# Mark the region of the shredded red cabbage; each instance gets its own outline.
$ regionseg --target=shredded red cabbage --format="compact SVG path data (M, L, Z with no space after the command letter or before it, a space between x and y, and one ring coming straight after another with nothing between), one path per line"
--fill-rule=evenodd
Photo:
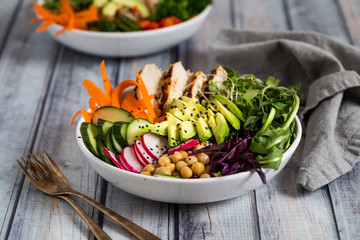
M221 172L222 175L229 175L240 172L244 172L249 171L253 169L257 172L261 179L264 185L266 182L266 177L253 153L252 153L247 150L249 145L251 141L251 137L247 129L244 133L242 138L239 138L235 141L233 137L230 138L228 142L223 143L219 144L213 144L202 148L190 154L192 156L197 154L211 151L216 153L211 156L210 169L210 173L212 174Z

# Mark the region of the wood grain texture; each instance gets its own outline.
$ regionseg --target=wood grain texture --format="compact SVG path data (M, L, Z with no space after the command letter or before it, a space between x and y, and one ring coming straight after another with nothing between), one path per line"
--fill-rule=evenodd
M14 23L14 19L16 19L17 15L17 7L19 6L20 0L1 0L0 3L0 57L1 55L1 51L3 50L7 40L8 40L8 36Z

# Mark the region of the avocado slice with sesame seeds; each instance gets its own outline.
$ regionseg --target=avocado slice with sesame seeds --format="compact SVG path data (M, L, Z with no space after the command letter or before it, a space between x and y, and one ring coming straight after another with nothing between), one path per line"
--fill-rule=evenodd
M196 136L197 132L195 123L194 123L190 121L184 121L180 123L178 127L179 128L180 138L181 142L188 140Z

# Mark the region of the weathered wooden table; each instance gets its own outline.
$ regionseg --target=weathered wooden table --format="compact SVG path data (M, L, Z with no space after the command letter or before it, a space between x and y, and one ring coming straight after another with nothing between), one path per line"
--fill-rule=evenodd
M89 166L77 145L73 130L69 127L72 116L78 109L87 105L88 95L81 85L83 79L88 78L101 85L99 65L102 58L90 56L73 51L58 44L47 34L35 33L36 26L27 24L33 13L29 12L32 0L0 0L0 157L1 164L0 171L0 239L92 239L93 235L81 219L67 203L39 192L25 177L14 160L29 152L36 152L42 148L51 153L75 189L97 200L164 239L360 239L360 164L356 165L352 171L315 192L308 192L295 183L301 146L281 174L268 184L254 191L231 200L208 204L190 205L167 204L143 199L129 194L114 187L102 179ZM196 36L178 46L154 55L139 58L105 59L108 73L114 85L123 79L134 78L134 69L138 70L145 64L154 62L163 69L176 60L182 60L185 66L193 71L210 69L206 64L207 48L221 27L244 29L273 30L312 30L321 32L355 45L360 45L360 1L354 0L271 0L216 0L210 17ZM75 199L113 239L128 239L133 237L121 227L88 205Z

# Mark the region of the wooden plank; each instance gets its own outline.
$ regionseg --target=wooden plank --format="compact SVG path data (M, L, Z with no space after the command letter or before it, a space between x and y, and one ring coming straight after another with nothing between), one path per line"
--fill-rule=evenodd
M1 56L1 51L4 49L6 41L7 41L7 37L9 34L13 25L12 19L13 20L17 15L17 8L19 5L20 0L16 1L12 0L3 0L1 1L0 2L0 54Z
M28 20L34 15L29 10L31 1L29 1L23 5L22 4L16 19L12 26L12 30L9 34L7 43L4 47L0 61L0 87L2 91L0 98L1 107L0 112L3 122L0 127L0 143L1 155L3 160L2 165L1 172L0 207L2 210L0 216L1 225L0 238L5 238L12 223L14 215L14 210L17 204L23 181L23 175L19 170L18 166L15 160L25 153L32 151L33 141L42 107L42 100L46 94L49 79L51 74L51 70L55 64L58 47L46 34L33 34L36 26L28 26ZM14 5L11 3L1 10L10 10ZM9 16L7 12L0 16Z
M348 36L349 35L353 41L352 43L356 45L356 46L360 46L360 5L359 1L353 0L338 0L338 10L343 17L345 21L344 24L344 29L347 29L349 32Z
M289 7L289 13L291 20L292 25L294 30L306 30L315 31L333 36L338 39L346 42L350 42L348 36L343 24L341 14L340 16L336 5L334 2L330 2L326 0L312 1L306 1L286 0Z
M208 17L197 33L191 38L185 42L179 45L179 49L178 54L179 58L183 63L186 69L189 69L194 72L199 71L209 72L213 66L207 66L207 51L209 46L219 32L220 28L225 27L229 28L232 26L231 9L231 1L218 1L213 1L213 5L212 10Z

